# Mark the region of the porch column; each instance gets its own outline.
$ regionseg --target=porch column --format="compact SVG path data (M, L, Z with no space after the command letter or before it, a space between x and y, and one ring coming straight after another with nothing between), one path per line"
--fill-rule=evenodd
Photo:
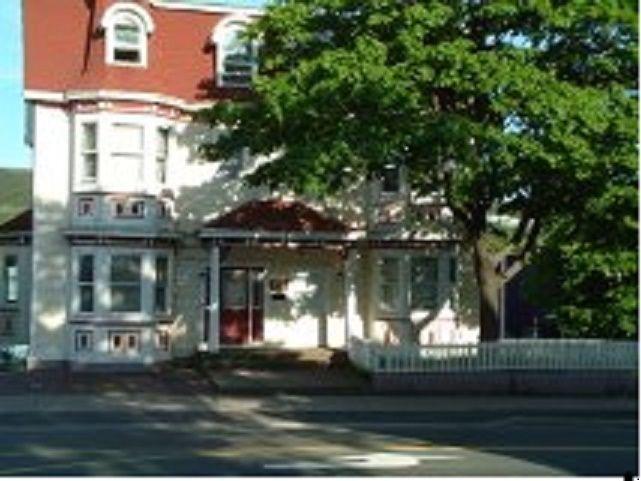
M210 273L209 280L210 284L209 323L209 329L208 352L217 352L219 348L220 299L220 247L214 244L210 251Z
M346 346L348 345L352 337L363 339L363 324L358 313L358 304L356 280L356 272L359 256L357 250L349 249L345 263L344 274L345 311Z

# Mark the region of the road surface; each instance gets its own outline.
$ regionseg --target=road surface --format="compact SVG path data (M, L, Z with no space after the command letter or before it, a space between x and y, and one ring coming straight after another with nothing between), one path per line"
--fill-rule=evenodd
M637 472L638 434L636 404L635 400L520 398L476 398L353 396L285 396L253 397L129 395L32 395L22 396L0 396L0 476L45 475L361 475L467 476L504 475L623 475L626 471Z

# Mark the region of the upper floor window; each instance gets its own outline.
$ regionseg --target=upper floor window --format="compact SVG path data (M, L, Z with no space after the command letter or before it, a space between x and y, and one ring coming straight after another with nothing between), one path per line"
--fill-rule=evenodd
M112 156L111 169L115 172L123 173L126 172L139 182L144 179L144 129L141 124L113 124L112 148L111 151Z
M257 47L255 43L245 38L244 34L249 20L243 17L233 16L221 22L214 30L212 40L216 46L216 64L217 86L222 87L237 87L244 88L250 86L254 75L257 69Z
M148 35L154 31L154 23L148 12L140 6L131 2L120 2L113 5L106 10L102 20L102 25L105 31L106 49L106 62L110 64L146 67L148 63Z
M84 182L91 183L96 182L98 175L98 145L97 141L98 131L97 123L92 122L82 124L81 141L81 149L82 163L81 167L82 173L82 179Z
M165 184L167 180L167 163L169 151L169 130L166 128L158 128L156 134L157 138L156 145L156 179L158 183Z
M381 193L386 194L398 194L401 190L401 174L399 166L394 164L390 164L385 166L381 176Z

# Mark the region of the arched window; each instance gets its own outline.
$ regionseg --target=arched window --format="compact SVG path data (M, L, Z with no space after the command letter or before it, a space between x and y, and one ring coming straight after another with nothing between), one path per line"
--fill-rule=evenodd
M222 21L215 29L212 36L212 40L216 47L216 79L218 87L236 87L245 88L250 86L253 77L257 69L257 47L255 43L247 40L243 36L249 21L246 17L233 16Z
M106 10L102 20L102 25L105 31L106 49L106 63L118 65L146 67L148 63L148 35L152 33L154 29L153 20L146 10L136 4L125 2L121 2L113 5Z

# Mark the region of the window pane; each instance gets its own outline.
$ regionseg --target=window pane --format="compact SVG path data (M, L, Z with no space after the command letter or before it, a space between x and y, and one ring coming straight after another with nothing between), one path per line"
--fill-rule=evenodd
M5 257L5 298L6 302L17 302L19 289L18 280L18 258L14 255L10 255Z
M79 281L82 282L92 283L94 279L94 260L93 255L84 255L80 257L79 270Z
M247 291L248 287L247 272L248 271L240 269L238 270L227 270L222 272L222 302L223 308L238 308L243 309L247 307Z
M166 298L167 298L165 286L156 286L155 291L155 301L154 299L155 307L156 312L167 312L167 303Z
M133 24L126 24L122 23L115 26L115 39L119 44L123 44L135 46L139 44L140 40L140 36L141 32L137 25Z
M400 276L399 278L400 259L396 258L384 258L380 265L380 302L381 308L387 311L397 311L400 307Z
M399 170L398 166L389 166L384 169L381 181L382 185L382 191L389 193L395 193L400 191L400 177Z
M166 256L158 256L156 259L156 281L159 283L166 283L168 275L168 260Z
M135 63L139 63L141 62L139 50L133 50L116 48L114 52L114 60L122 62Z
M93 285L81 285L80 288L80 312L93 312L94 308L94 292Z
M134 181L138 182L143 180L144 176L143 163L143 158L141 154L132 154L132 155L116 153L112 155L111 160L112 160L110 168L111 172L115 173L118 172L128 172L128 178L126 179L120 178L122 186L122 181Z
M113 256L111 264L111 279L112 283L121 282L140 283L141 261L140 256L132 255L122 255L118 256Z
M88 151L93 151L97 150L97 125L94 123L87 123L83 125L83 135L82 146L83 150Z
M84 178L92 180L97 178L97 154L91 153L87 154L84 154L83 159L84 159L83 166L83 174Z
M436 307L438 294L438 263L436 258L426 257L422 258L413 258L411 269L411 290L412 308L431 308Z
M144 131L142 126L129 124L113 124L112 151L116 153L127 154L141 154L143 150L144 140Z
M164 128L159 128L157 131L157 143L156 147L158 156L166 156L168 151L168 129Z
M111 290L111 310L114 312L140 312L141 308L141 303L140 286L128 286L112 285Z

